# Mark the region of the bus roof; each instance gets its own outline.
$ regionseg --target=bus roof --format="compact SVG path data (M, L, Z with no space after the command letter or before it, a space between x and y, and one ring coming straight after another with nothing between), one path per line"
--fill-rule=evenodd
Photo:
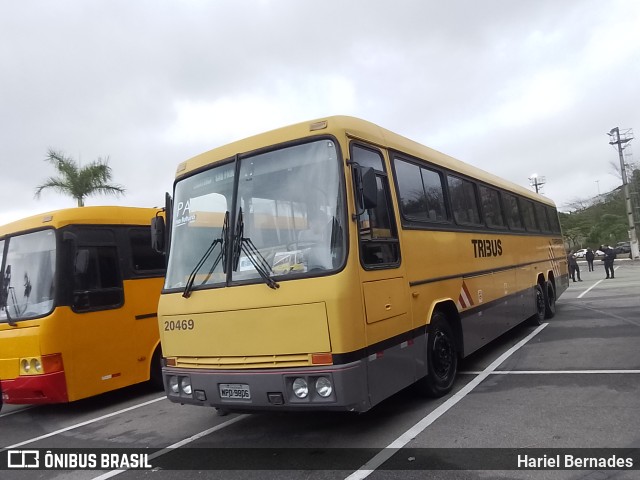
M58 228L74 224L109 225L150 225L152 219L160 209L156 208L126 207L120 206L87 206L57 210L28 217L0 226L0 237L17 232L31 230L48 226Z
M270 131L227 144L203 153L179 164L176 174L177 179L192 171L223 160L231 158L238 154L244 154L289 141L327 134L332 134L340 139L344 135L420 158L478 180L549 205L555 206L554 202L548 198L533 192L521 186L435 150L365 120L348 116L332 116L295 124Z

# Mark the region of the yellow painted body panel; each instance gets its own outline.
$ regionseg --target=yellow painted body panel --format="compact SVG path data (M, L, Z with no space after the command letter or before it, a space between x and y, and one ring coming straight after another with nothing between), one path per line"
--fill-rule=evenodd
M70 393L70 399L83 398L148 380L151 357L159 341L157 316L136 319L136 316L145 316L157 313L157 300L163 284L163 278L150 278L148 279L125 280L124 285L125 304L120 308L77 314L66 308L68 329L66 334L72 337L71 345L63 354Z
M363 292L366 309L366 322L369 324L408 314L408 301L405 290L405 280L401 278L390 279L363 283Z
M18 232L47 227L59 228L69 225L75 224L98 225L149 225L151 218L155 216L157 209L148 208L110 206L88 206L90 207L73 208L43 213L0 226L0 237Z
M249 352L253 355L269 355L275 352L286 355L313 352L331 352L325 306L323 302L300 305L290 305L253 309L242 309L225 312L217 312L188 315L165 316L163 326L165 330L183 320L193 320L193 328L182 329L178 335L166 336L165 349L179 355L206 356L213 352L220 356L243 356ZM287 332L287 335L274 335L274 332ZM198 338L207 338L207 343L199 342Z
M180 293L162 294L158 305L159 323L163 354L168 357L235 356L289 355L302 353L349 352L364 347L363 307L359 295L360 285L354 270L341 272L333 276L281 282L278 290L272 290L262 283L237 287L193 291L188 299L183 298ZM179 319L194 319L194 330L168 330L167 322Z
M19 364L20 358L39 355L40 350L39 345L39 327L36 325L26 328L16 329L17 328L7 329L7 324L0 324L0 379L11 379L16 378L19 374L20 368Z

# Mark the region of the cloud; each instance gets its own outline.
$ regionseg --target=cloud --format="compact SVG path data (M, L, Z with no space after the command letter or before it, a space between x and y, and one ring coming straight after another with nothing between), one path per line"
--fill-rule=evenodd
M87 162L108 155L116 182L127 187L124 199L90 198L88 204L159 205L166 191L171 189L177 163L226 142L291 123L334 114L359 116L527 187L532 172L546 176L545 193L560 205L577 196L589 196L617 185L608 163L618 158L604 134L615 126L640 129L640 115L635 102L640 66L640 4L634 0L514 2L507 0L437 2L412 0L395 3L381 0L327 1L317 5L293 0L235 2L230 0L169 2L116 0L84 2L79 0L0 2L0 59L4 68L0 81L0 148L4 184L0 198L0 219L74 204L50 192L37 202L32 196L36 185L55 172L43 160L50 147Z

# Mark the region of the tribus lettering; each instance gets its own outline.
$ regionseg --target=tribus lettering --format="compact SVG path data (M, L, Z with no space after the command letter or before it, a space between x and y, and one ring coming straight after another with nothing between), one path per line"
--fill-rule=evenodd
M475 258L484 257L494 257L501 256L503 252L502 247L501 240L492 240L472 239L471 242L474 248L474 254Z

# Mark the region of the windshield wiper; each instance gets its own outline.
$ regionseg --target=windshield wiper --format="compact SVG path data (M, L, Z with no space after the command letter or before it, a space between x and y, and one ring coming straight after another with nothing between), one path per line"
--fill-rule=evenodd
M232 262L232 270L237 271L241 251L245 254L259 275L270 288L275 289L279 288L279 284L271 278L270 273L273 273L270 266L249 237L243 237L244 228L242 208L240 208L236 222L235 234L233 239Z
M227 235L229 220L229 213L228 210L225 214L223 226L220 238L214 239L194 268L189 276L188 280L182 295L185 298L189 298L191 294L196 276L217 245L220 245L220 251L204 280L199 284L201 285L207 282L220 262L222 261L223 268L223 272L226 273L225 250L225 245L224 245Z

